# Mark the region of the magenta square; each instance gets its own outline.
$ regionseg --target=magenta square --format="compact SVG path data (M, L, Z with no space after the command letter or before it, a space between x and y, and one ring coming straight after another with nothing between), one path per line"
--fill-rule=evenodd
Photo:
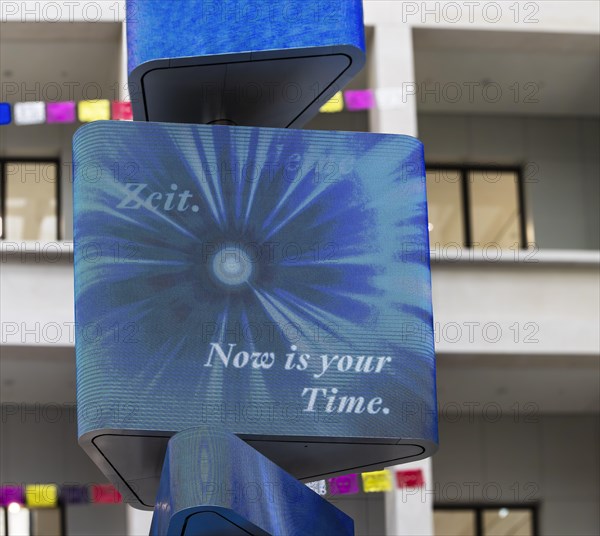
M68 101L64 102L59 102L47 103L46 110L46 123L73 123L76 119L76 104L72 101Z
M10 485L0 487L0 505L5 507L13 503L17 503L23 505L25 502L24 492L23 487Z
M359 492L358 474L350 474L329 478L329 493L333 495L351 494L355 494Z
M352 111L367 110L375 107L374 91L368 89L366 90L348 90L344 92L344 99L347 110Z

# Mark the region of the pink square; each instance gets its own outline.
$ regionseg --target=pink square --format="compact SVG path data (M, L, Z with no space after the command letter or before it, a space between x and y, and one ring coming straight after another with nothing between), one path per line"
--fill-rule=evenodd
M347 110L352 111L367 110L375 107L375 100L373 90L366 89L368 90L349 90L344 92L344 98Z
M119 101L113 101L111 107L111 116L113 120L124 120L129 121L133 120L132 107L131 102Z
M59 102L47 103L46 108L46 123L73 123L76 119L76 104L72 101L68 101L64 102Z

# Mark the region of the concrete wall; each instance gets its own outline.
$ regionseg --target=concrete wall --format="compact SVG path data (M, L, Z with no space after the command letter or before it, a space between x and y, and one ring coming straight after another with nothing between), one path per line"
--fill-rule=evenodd
M419 117L419 135L424 144L428 163L447 164L469 163L522 166L525 172L526 199L533 221L536 242L540 248L567 249L600 249L599 189L600 161L597 148L600 144L600 120L593 118L512 117L498 116L421 113Z
M542 535L578 535L600 533L598 518L598 416L540 416L536 422L487 422L482 418L441 423L441 449L434 459L434 479L440 486L457 481L463 490L471 482L498 482L504 497L516 481L519 493L532 491L523 487L531 481L542 508ZM446 116L420 116L419 129L430 161L461 161L477 159L514 164L529 160L540 164L539 181L529 185L539 246L554 248L598 248L598 180L598 161L593 158L598 145L598 122L575 119L564 120ZM472 21L467 7L458 23L446 20L438 2L403 2L384 0L365 0L365 23L374 27L374 56L367 88L397 87L414 79L411 28L417 26L522 31L593 33L600 31L597 2L536 2L538 23L514 22L514 12L504 7L501 20L492 23L485 17L494 15L476 7ZM105 482L103 477L76 444L75 422L21 422L20 417L3 418L0 445L0 473L2 481L54 481ZM1 308L4 322L48 322L71 319L71 267L65 262L27 266L14 259L2 264L2 289L4 293ZM45 126L35 128L9 127L3 131L0 152L3 156L27 156L16 151L34 151L36 156L62 156L62 162L70 162L70 127ZM69 510L69 529L72 534L126 534L123 508L91 506ZM464 316L464 295L455 292L456 282L468 284L472 273L449 273L445 274L438 268L436 315L443 322L457 319L480 320ZM337 504L357 519L357 534L383 534L383 500L379 494L341 499ZM403 109L370 114L370 128L374 131L416 134L416 102ZM39 20L41 2L0 2L2 20ZM49 274L67 297L59 303L53 302L51 288L38 294L30 290L28 308L17 305L18 293ZM494 279L488 270L480 285L470 286L470 295L481 300L487 318L495 322L495 303L484 278ZM102 2L102 21L122 20L124 2ZM63 20L88 20L96 14L83 12L86 3L77 4L72 17L65 1ZM347 116L339 128L367 130L364 115ZM71 199L67 193L62 200L65 228L64 237L70 239ZM17 384L10 390L10 400L22 400L26 397ZM48 393L48 400L67 400L63 393ZM47 352L47 344L41 349L30 343L28 351ZM555 284L564 286L564 280L557 275ZM581 326L572 329L588 329L589 319ZM557 321L571 321L564 313ZM505 289L517 290L508 280ZM504 295L505 304L511 303L511 295ZM39 384L30 387L39 396ZM495 400L496 393L489 391L489 399ZM438 502L448 499L440 492ZM553 285L544 288L551 296ZM453 302L447 298L453 294L458 296ZM16 13L6 11L17 5ZM45 144L43 153L35 148ZM576 381L566 387L576 388Z
M481 2L473 4L466 2L440 2L435 0L417 1L377 0L364 0L365 24L379 27L427 27L484 30L496 30L579 33L597 33L600 29L599 7L597 2L591 2L587 0L538 0L527 13L521 12L515 16L514 5L501 2Z
M504 260L495 254L490 254L487 260L470 250L458 250L464 257L459 261L432 262L432 277L434 320L439 331L436 341L436 353L460 355L549 355L562 356L597 355L600 350L600 336L596 327L600 324L600 285L598 281L600 254L596 252L575 253L563 252L564 261L547 251L523 252L520 261L514 262L515 251L503 252ZM455 334L450 328L450 323L458 323L464 334ZM476 323L469 337L466 332L469 322ZM480 328L487 324L489 333Z
M542 536L595 536L600 533L600 470L598 457L600 424L597 416L567 415L561 416L545 415L525 417L506 416L499 420L463 415L460 419L440 420L440 450L433 458L436 504L488 503L495 504L521 502L539 503L540 509L540 532Z

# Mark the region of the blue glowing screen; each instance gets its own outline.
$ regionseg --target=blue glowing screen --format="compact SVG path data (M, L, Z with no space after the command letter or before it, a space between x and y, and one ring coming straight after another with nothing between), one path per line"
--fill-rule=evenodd
M350 45L364 51L365 44L362 0L279 0L275 3L262 0L179 0L175 1L153 0L127 0L128 67L130 72L144 62L160 59L202 56L220 54L312 47L333 47L341 45Z
M399 135L156 123L96 122L80 128L74 139L74 205L77 380L80 435L94 429L177 431L202 424L219 424L236 433L253 435L394 438L418 437L437 442L435 379L424 160L420 141Z

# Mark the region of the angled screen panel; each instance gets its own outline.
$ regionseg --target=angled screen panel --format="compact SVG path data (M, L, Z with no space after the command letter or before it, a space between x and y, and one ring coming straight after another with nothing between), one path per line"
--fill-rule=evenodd
M216 2L201 0L180 0L173 2L158 0L129 1L127 5L127 23L129 86L135 120L148 121L278 127L299 127L319 112L319 107L344 86L360 71L366 60L362 0L290 0L269 3L262 0L227 0Z
M176 431L205 424L223 427L241 437L299 479L430 456L437 441L434 358L423 149L418 139L395 135L153 123L96 122L79 130L74 139L75 181L75 252L79 434L81 443L115 481L130 484L129 492L142 504L152 506L167 440Z

